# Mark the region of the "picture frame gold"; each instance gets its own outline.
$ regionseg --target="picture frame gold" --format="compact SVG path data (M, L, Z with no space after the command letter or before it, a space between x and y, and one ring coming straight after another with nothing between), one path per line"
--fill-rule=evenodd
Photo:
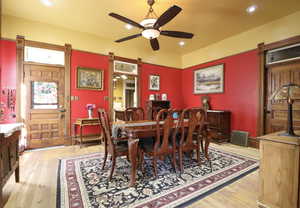
M102 69L98 69L85 67L77 67L76 87L77 89L92 90L98 90L100 91L104 89L103 83L104 77L104 72Z

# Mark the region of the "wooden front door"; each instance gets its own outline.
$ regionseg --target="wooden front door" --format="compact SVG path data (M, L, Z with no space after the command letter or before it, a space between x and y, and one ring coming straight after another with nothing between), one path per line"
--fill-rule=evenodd
M270 100L271 95L280 87L285 84L294 83L300 85L300 61L291 63L270 66L266 69L267 71L266 76L267 74L267 90L265 104L266 104L265 111L265 133L270 133L287 129L287 101L281 102L275 102ZM300 101L295 101L293 105L293 110L294 130L300 130Z
M29 149L34 148L38 148L59 145L65 144L66 127L65 124L65 101L66 103L65 94L65 74L64 67L51 66L47 65L29 64L24 64L24 83L26 91L26 98L24 100L26 106L25 117L27 133L27 146Z

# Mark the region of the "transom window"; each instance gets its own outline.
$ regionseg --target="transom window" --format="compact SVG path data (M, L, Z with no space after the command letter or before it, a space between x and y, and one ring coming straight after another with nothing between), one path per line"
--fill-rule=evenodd
M29 46L25 46L24 51L24 61L27 62L32 62L46 64L60 65L64 65L65 63L65 55L64 51L53 50L41 48L33 47Z

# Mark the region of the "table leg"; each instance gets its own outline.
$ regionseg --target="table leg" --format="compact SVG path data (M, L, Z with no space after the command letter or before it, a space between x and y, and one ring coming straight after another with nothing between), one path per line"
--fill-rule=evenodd
M129 156L131 164L131 170L130 183L130 187L134 186L136 181L136 176L137 164L137 160L138 144L139 140L135 138L130 137L128 141L129 152Z
M82 126L80 124L80 149L82 146L82 138L83 140L82 135Z
M72 147L75 143L76 145L76 141L77 135L76 137L77 129L76 130L77 125L75 124L73 124L73 132L72 143Z
M18 184L20 181L20 167L18 166L15 171L15 180Z
M206 130L205 143L205 156L209 162L209 164L212 171L212 166L211 161L209 157L208 150L209 145L211 141L212 136L211 133L212 132L207 132Z

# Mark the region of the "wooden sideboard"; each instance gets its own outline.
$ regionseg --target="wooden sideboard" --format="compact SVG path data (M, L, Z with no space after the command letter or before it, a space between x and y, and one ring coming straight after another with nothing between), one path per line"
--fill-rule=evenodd
M19 183L19 153L18 149L19 145L19 139L21 131L22 124L4 124L0 125L0 176L1 180L0 199L0 206L1 208L5 205L2 199L2 190L5 184L8 180L11 175L15 172L15 181Z
M150 100L146 102L146 111L147 119L152 120L154 120L153 115L154 110L157 109L169 109L171 106L170 101L155 100L151 100L150 102Z
M213 137L213 141L220 142L227 142L230 140L231 134L231 113L230 111L212 110L207 110L207 120L209 123L209 128L212 133Z
M280 131L272 134L265 135L258 138L260 141L260 157L259 182L259 189L258 206L264 208L299 208L300 199L299 194L299 173L300 141L300 137L279 136ZM300 136L300 130L295 133Z

